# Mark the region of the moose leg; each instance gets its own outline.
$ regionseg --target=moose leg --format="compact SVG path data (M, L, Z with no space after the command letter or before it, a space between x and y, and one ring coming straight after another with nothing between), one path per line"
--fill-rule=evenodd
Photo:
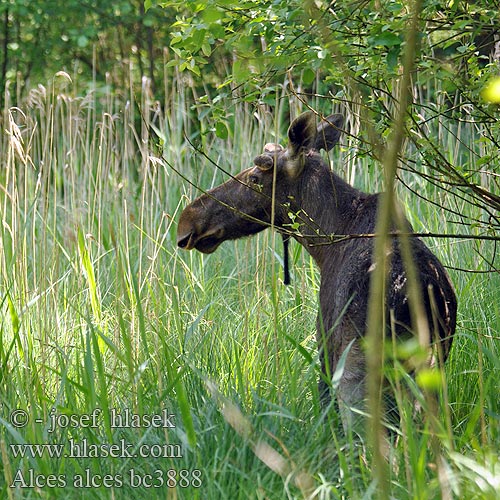
M357 340L350 346L337 389L337 396L341 418L345 432L347 433L349 429L358 433L362 433L363 424L363 420L362 416L359 412L364 410L365 402L365 384L366 376L364 358L363 353L359 345L359 341Z
M350 430L362 435L363 421L362 414L358 413L364 409L365 391L365 378L363 373L350 373L343 376L338 387L337 396L342 423L346 433Z
M348 352L343 370L341 374L337 372L338 364L338 360L336 356L327 356L324 350L320 350L321 375L319 380L318 387L321 405L324 409L331 403L332 395L331 391L334 390L343 427L346 433L350 430L354 431L359 434L362 434L363 423L361 414L355 410L364 410L365 390L365 373L362 355L358 350L355 343L351 347L355 352ZM341 379L336 379L338 375Z
M319 354L321 366L321 374L318 385L318 389L321 403L324 409L331 403L332 389L336 396L339 411L345 432L351 429L361 433L362 421L361 415L353 410L357 409L362 410L364 405L365 393L365 376L364 355L359 344L359 336L355 327L349 328L350 322L342 321L341 325L325 335L323 326L318 315L318 325L317 335ZM355 339L353 343L344 339ZM341 356L348 348L344 358ZM342 359L342 363L338 363Z

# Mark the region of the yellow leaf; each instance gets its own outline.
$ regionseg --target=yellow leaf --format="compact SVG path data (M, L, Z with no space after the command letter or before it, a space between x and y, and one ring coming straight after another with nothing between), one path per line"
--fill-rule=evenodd
M495 104L500 104L500 77L495 77L489 81L487 85L482 92L482 96L485 100Z

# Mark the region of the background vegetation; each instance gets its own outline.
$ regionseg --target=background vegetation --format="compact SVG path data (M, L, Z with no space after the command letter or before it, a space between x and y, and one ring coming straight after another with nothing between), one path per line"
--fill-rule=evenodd
M0 5L0 77L3 104L0 143L0 311L1 493L5 498L374 498L499 498L500 399L498 395L500 360L499 274L497 260L500 190L498 105L481 94L498 74L498 5L494 2L425 2L420 6L418 47L411 53L415 61L396 188L413 226L448 268L460 299L457 335L439 390L442 402L437 411L426 402L427 382L414 383L394 360L388 363L401 411L401 438L391 446L382 489L374 476L372 452L343 432L334 408L323 412L316 393L317 361L314 334L319 274L299 245L293 245L293 280L290 288L281 286L281 250L271 233L223 246L211 256L176 251L174 222L187 200L247 166L265 142L283 140L290 119L309 106L321 113L343 112L347 128L340 148L330 158L336 171L359 188L372 192L384 189L382 165L398 108L411 12L406 4L393 1L363 2L206 1L164 2L75 2L11 0ZM144 458L15 456L11 444L62 443L67 447L70 439L97 445L129 442L136 452L141 445L179 444L182 456ZM128 409L138 414L159 414L164 407L175 416L176 428L113 428L105 417L96 428L68 427L49 432L50 415L89 415L96 409ZM9 488L20 471L26 478L30 470L41 477L54 474L68 479L65 487ZM124 484L78 488L71 482L76 475L124 477ZM132 488L125 479L132 469L141 477L151 474L153 486ZM12 411L26 410L30 422L20 429L11 424ZM422 418L414 422L409 394L423 405ZM175 482L158 486L175 470Z

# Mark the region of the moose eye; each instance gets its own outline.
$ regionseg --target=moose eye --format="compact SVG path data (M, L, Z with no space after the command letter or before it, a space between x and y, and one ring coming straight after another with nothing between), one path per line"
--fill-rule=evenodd
M250 184L259 184L259 177L257 175L253 174L251 176L250 174L248 179Z

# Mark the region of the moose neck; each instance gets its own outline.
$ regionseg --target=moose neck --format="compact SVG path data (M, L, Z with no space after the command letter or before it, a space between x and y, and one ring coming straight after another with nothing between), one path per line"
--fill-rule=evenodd
M338 245L331 242L331 236L337 234L344 234L356 232L356 220L360 203L369 196L356 189L343 180L321 162L314 168L307 168L297 185L294 208L297 209L297 219L300 224L300 234L295 236L296 240L301 243L315 260L321 270L327 260L329 260Z

